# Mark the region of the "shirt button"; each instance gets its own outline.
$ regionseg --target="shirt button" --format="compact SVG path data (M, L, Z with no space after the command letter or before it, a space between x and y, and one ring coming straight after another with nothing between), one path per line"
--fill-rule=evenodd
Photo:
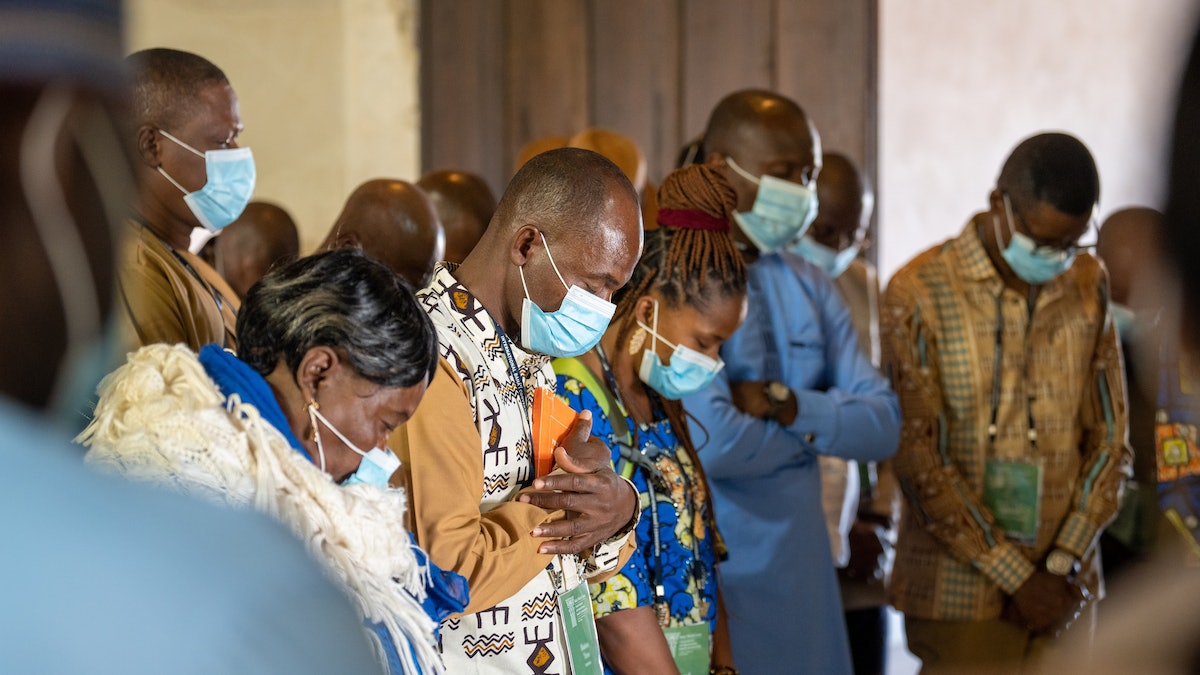
M813 444L815 441L815 434L810 432L804 435L804 441L809 444Z

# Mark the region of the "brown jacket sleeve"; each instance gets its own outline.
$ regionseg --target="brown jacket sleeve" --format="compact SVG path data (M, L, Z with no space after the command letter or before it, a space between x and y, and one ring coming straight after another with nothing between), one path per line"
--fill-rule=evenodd
M418 543L436 564L465 576L470 584L470 603L465 612L470 613L489 608L515 593L550 563L552 556L536 552L542 540L531 535L532 528L556 515L538 507L513 500L481 512L484 473L481 440L467 399L468 393L447 360L443 359L414 417L392 434L391 445L404 462L396 477L403 476L408 491L410 527Z

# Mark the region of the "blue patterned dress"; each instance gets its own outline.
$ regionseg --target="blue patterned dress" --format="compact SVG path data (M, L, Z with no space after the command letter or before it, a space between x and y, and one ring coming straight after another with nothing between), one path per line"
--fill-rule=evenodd
M667 627L708 623L710 634L715 625L717 586L715 564L724 551L709 508L708 492L691 453L680 443L668 419L662 417L651 425L641 425L636 429L637 448L653 466L655 477L651 479L647 468L635 467L631 475L626 467L624 473L638 489L641 517L635 531L637 548L622 569L607 581L590 585L595 617L600 618L619 610L656 604L653 581L656 565L661 565L665 600L658 610L660 625ZM617 435L595 394L579 380L557 372L557 393L577 411L590 410L593 416L591 433L609 445L618 473L628 464L620 456ZM651 488L654 494L658 520L660 552L656 558L652 533ZM627 428L634 429L635 422L626 415Z

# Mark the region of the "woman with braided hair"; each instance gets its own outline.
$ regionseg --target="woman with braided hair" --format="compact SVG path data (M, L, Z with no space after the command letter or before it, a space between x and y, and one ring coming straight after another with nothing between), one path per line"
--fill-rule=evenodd
M724 553L713 515L707 485L679 398L706 387L723 365L717 351L746 317L746 278L744 262L728 230L736 205L736 193L720 174L707 166L693 165L669 174L659 191L658 229L646 231L643 254L628 284L613 297L617 307L609 327L597 347L579 357L554 360L559 394L577 411L590 410L593 417L592 433L607 442L618 470L638 487L642 514L636 530L637 550L621 570L609 580L590 586L606 673L733 673L717 591L716 562Z

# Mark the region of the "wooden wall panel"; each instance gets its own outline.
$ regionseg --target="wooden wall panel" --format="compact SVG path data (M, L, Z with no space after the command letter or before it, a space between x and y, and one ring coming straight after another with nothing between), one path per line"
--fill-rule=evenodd
M517 150L532 140L548 135L570 135L589 124L588 16L586 0L513 0L508 3L505 21L506 48L505 83L506 88L505 123L506 160L511 174Z
M683 4L680 26L683 43L683 65L680 84L683 104L683 142L702 133L711 109L725 95L736 90L751 87L772 87L774 83L775 34L774 27L777 0L742 0L736 3L725 0L686 0Z
M678 88L680 61L680 36L678 30L681 0L594 0L590 5L590 63L592 91L589 124L619 131L636 140L647 158L650 179L657 185L665 169L672 166L679 148L681 112Z
M421 45L422 171L445 168L467 169L489 178L494 190L498 187L494 180L509 169L504 163L504 105L503 37L501 31L503 5L495 0L425 0L421 6Z
M702 131L712 106L725 94L747 87L773 88L798 100L812 116L827 146L849 153L874 179L876 158L877 0L473 0L422 0L422 155L425 169L451 167L480 172L499 194L510 178L516 153L529 140L550 135L570 135L587 126L603 126L632 136L647 156L650 177L657 182L672 169L679 148Z
M777 73L776 89L795 100L807 111L821 136L825 151L835 150L851 158L865 171L872 184L876 184L877 126L876 90L877 0L842 0L838 2L780 2L777 27L780 37L776 53Z

